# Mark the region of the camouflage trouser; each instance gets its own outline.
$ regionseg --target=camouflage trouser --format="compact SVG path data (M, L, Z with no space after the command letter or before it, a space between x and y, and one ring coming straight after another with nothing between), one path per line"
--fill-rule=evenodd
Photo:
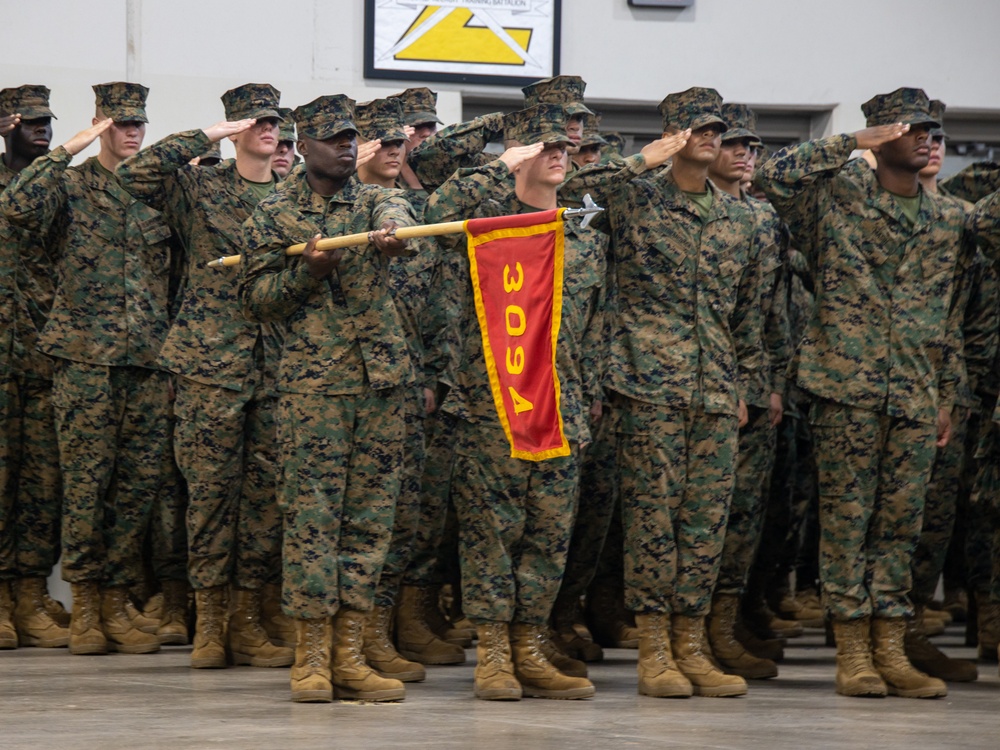
M619 424L618 466L625 545L625 564L626 607L638 613L676 613L692 617L707 614L718 574L728 513L734 489L738 425L736 415L708 414L697 408L682 411L618 396Z
M173 403L171 403L169 413L170 425L170 450L165 452L161 475L160 492L153 510L148 539L148 558L153 577L158 581L188 581L186 516L188 504L186 484L177 463L175 454L176 422Z
M294 618L317 618L334 615L341 606L351 610L371 611L375 591L390 544L402 469L405 424L403 406L407 391L397 388L351 395L332 396L281 393L277 413L279 455L278 496L284 519L282 558L283 572L283 611Z
M978 523L970 523L967 544L968 563L970 570L970 587L973 591L989 593L993 601L1000 601L1000 424L990 421L988 416L983 419L975 454L977 470L970 502L970 512Z
M395 517L391 541L376 591L375 602L377 606L391 607L395 602L398 591L413 554L421 515L421 486L425 461L424 418L411 407L405 414L405 431L400 489L395 508ZM418 407L423 409L422 392Z
M73 583L96 581L108 586L130 586L142 579L142 547L159 489L164 453L168 448L168 374L139 367L110 367L59 360L55 361L52 399L55 412L64 490L62 526L62 572L64 580Z
M578 450L574 444L572 455L536 462L510 458L510 446L499 424L461 422L458 428L453 493L459 524L459 553L461 565L464 614L475 621L523 622L542 625L548 620L557 595L565 567L574 516L579 478Z
M774 463L777 431L770 425L769 409L749 406L749 421L739 432L735 487L727 526L716 588L716 593L742 595L760 541L766 502L769 492L771 473Z
M576 518L568 553L565 572L559 594L560 601L573 602L583 596L596 574L616 508L615 462L616 458L616 427L613 412L606 405L600 421L593 429L594 440L581 454L580 486Z
M835 620L849 620L868 616L895 618L913 615L908 598L911 587L911 559L920 531L923 506L935 453L936 427L827 401L814 403L811 419L818 469L820 528L820 569L825 607Z
M50 575L60 553L60 530L62 507L62 487L55 419L51 398L52 381L32 378L16 377L3 382L4 396L0 396L7 404L0 429L7 447L2 472L7 475L3 481L0 508L0 578L17 577L46 577Z
M188 577L193 588L200 589L232 584L240 588L257 590L273 579L280 565L281 517L277 505L275 486L275 438L274 417L275 399L266 394L260 371L255 369L240 391L202 384L183 377L177 378L175 452L177 463L187 483L189 501L186 520L188 543Z
M937 451L925 500L920 535L912 558L912 586L911 599L915 605L926 605L932 599L944 566L945 560L955 525L959 495L962 490L962 480L967 461L976 445L971 445L968 432L969 410L965 407L958 407L952 411L952 433L949 445Z
M444 583L443 565L440 555L445 540L452 472L455 458L455 436L458 420L453 416L439 410L424 420L426 443L426 452L421 482L419 516L410 562L403 579L403 584L423 587L438 586Z

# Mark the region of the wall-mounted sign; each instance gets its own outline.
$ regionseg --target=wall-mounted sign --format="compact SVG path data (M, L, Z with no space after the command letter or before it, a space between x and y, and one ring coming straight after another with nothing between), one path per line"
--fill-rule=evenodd
M428 81L447 81L509 85L521 85L559 74L560 0L437 0L433 3L414 0L366 0L365 31L365 77Z

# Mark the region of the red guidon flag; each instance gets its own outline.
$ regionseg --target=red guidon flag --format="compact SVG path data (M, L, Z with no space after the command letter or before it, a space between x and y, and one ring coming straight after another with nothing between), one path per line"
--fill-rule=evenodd
M499 419L511 445L511 457L537 461L571 454L564 434L560 406L560 385L556 370L556 345L561 319L564 245L563 208L544 212L468 220L465 224L475 305L482 336L485 362Z

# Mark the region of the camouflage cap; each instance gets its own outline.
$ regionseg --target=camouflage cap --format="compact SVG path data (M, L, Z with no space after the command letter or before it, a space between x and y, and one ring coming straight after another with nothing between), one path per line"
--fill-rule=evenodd
M436 113L437 93L426 87L419 87L408 89L391 97L400 100L405 125L415 126L428 123L434 123L443 124Z
M355 123L355 101L345 95L323 95L306 104L297 107L293 112L298 132L302 136L320 140L326 140L348 130L358 133L358 129Z
M277 110L281 120L279 124L279 133L278 138L279 142L286 141L297 141L294 116L291 109L284 107L278 107Z
M141 84L126 82L112 82L92 86L96 96L96 106L100 108L104 115L116 122L148 122L145 107L149 89Z
M607 145L607 140L599 133L600 115L584 114L583 131L579 147L603 146Z
M900 123L912 125L928 123L933 127L940 127L941 123L934 119L929 110L930 103L926 94L922 89L904 87L887 94L877 95L863 104L861 108L866 117L866 126L871 127Z
M22 120L30 120L48 117L55 118L49 106L50 89L42 85L23 85L19 87L0 90L0 112L8 114L20 113Z
M737 139L750 138L756 145L760 145L762 142L757 134L757 118L755 113L748 105L732 103L722 103L721 114L728 127L722 137L723 142Z
M531 107L504 115L504 140L518 142L525 145L537 143L562 143L574 145L566 133L567 112L560 104L537 104Z
M938 126L932 129L930 133L931 137L948 137L943 127L944 121L944 116L946 109L945 103L940 100L930 100L928 111L932 118L938 122Z
M281 93L269 84L248 83L229 90L222 95L221 99L224 106L226 119L232 121L247 119L276 118L282 118L277 109Z
M684 91L667 95L658 106L662 116L664 133L672 127L681 130L690 129L695 130L713 123L719 123L724 131L728 128L721 114L722 98L714 88L693 87Z
M583 102L586 84L581 77L577 76L560 75L555 77L541 80L522 88L525 98L525 107L528 108L541 103L562 105L569 116L581 114L594 114Z
M378 99L357 105L355 122L359 132L366 140L373 140L380 139L385 143L396 141L404 141L408 139L403 129L404 121L402 106L398 98Z
M605 151L619 154L619 155L623 154L626 146L626 140L619 132L603 132L603 136L607 143L607 147Z

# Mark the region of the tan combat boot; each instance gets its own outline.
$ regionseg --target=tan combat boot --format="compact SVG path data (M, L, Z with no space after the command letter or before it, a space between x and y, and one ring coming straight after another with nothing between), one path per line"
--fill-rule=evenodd
M126 588L123 604L123 609L134 628L144 633L155 635L160 625L159 619L148 616L136 608L131 599Z
M442 618L444 630L439 632L434 617L429 620L432 630L439 633L440 637L449 642L458 644L464 648L471 648L473 640L477 638L477 628L463 612L461 588L459 583L454 583L447 586L450 592L445 610L446 616ZM440 614L441 608L436 606L434 610ZM436 602L438 598L434 597L429 599ZM445 599L442 586L442 599Z
M281 588L279 584L264 584L262 591L261 622L271 642L277 645L292 648L296 648L296 626L291 618L284 614L281 608Z
M708 619L708 627L707 634L711 652L724 671L748 679L767 679L778 676L778 668L774 661L757 657L750 653L735 637L736 620L739 607L739 595L719 594L714 597Z
M889 694L913 698L930 698L947 696L947 688L941 680L929 676L914 668L906 656L904 646L906 624L904 618L877 618L872 621L872 638L874 642L874 666L886 684Z
M736 638L745 649L757 658L766 659L776 662L783 660L786 641L783 639L761 639L746 626L742 619L742 613L738 611L734 632Z
M70 631L69 652L74 655L92 655L106 654L108 650L108 643L101 624L101 600L99 588L96 582L71 583L72 599L72 609Z
M331 666L332 628L330 618L294 619L297 638L294 663L290 671L292 702L319 703L332 703L333 695Z
M562 673L572 677L588 677L588 671L585 663L570 656L567 649L558 635L551 627L543 627L542 632L542 638L540 643L544 656Z
M978 641L978 659L985 662L997 662L1000 651L1000 603L993 601L988 593L976 591L975 595L976 605Z
M16 603L14 614L14 624L17 631L20 645L53 648L65 647L69 645L69 629L61 626L53 619L46 609L45 602L46 584L44 578L26 578L15 581Z
M704 618L674 614L671 621L671 643L673 655L679 670L691 683L694 695L710 697L732 697L746 694L747 686L744 679L736 675L727 675L717 668L703 649L705 635Z
M56 600L49 595L46 583L46 587L43 593L43 602L46 611L49 615L60 627L69 628L71 621L71 615L65 608L62 603Z
M679 670L674 661L670 643L669 618L668 614L636 614L636 619L639 635L637 668L638 672L638 693L645 696L668 698L688 698L694 693L690 682Z
M184 581L164 580L162 584L162 605L160 609L158 618L160 625L156 632L157 637L161 645L186 645L189 641L187 612L188 608L188 584Z
M602 661L604 657L602 647L594 642L593 638L582 621L582 614L579 600L571 601L557 599L553 612L552 618L553 628L561 641L560 646L572 657L584 662L594 663Z
M191 667L195 669L217 669L226 668L227 664L225 647L226 601L226 591L223 585L195 591L196 625L191 656Z
M11 588L9 580L0 581L0 650L16 649L18 645L18 636L13 623L14 606L11 594Z
M873 665L870 635L871 622L869 618L832 622L837 651L836 693L851 697L884 697L887 693L887 687Z
M269 639L260 621L261 609L260 591L244 589L234 589L235 593L233 611L229 619L227 637L227 657L236 666L247 665L255 667L281 667L290 666L294 661L295 655L291 648L274 645Z
M572 677L561 672L546 658L545 651L551 647L545 645L547 627L524 623L515 623L511 628L512 650L512 658L515 676L521 685L523 697L530 697L560 699L581 699L593 697L595 693L594 687L590 681L583 677Z
M393 644L390 631L393 618L393 607L376 606L368 615L364 636L363 653L368 664L382 677L393 678L405 683L423 681L426 677L426 672L422 664L404 659L397 651Z
M596 643L606 648L618 648L633 649L638 648L639 635L638 630L631 621L631 614L625 609L622 591L615 591L613 587L602 582L591 587L586 597L585 616L588 629Z
M976 665L969 661L949 658L929 641L919 625L923 608L918 606L915 618L908 622L904 641L905 653L913 666L931 676L950 682L971 682L976 680L978 676Z
M461 646L443 640L432 630L427 620L427 613L431 606L436 607L436 602L428 601L435 589L412 586L403 586L400 590L400 595L396 623L396 635L398 651L404 658L427 665L448 665L465 663L465 652Z
M341 609L333 618L333 642L332 681L335 698L342 699L381 702L405 700L405 686L398 680L379 676L365 661L362 653L364 632L367 616L364 612Z
M161 649L156 635L139 630L126 611L126 602L128 598L127 587L118 586L105 588L101 592L101 620L104 633L108 643L108 650L129 654L140 654L155 653Z
M477 648L477 664L474 671L474 696L481 700L519 700L523 697L521 685L515 676L511 649L509 627L507 623L490 621L477 626L478 643Z

